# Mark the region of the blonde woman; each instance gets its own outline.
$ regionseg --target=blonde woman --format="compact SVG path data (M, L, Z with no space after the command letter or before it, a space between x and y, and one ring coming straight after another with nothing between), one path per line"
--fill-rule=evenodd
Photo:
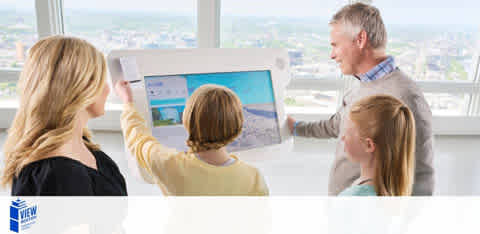
M88 120L104 114L104 106L110 89L106 83L106 63L103 55L90 44L83 40L60 36L53 36L38 41L30 50L28 58L19 80L19 108L8 132L8 136L4 147L5 159L5 167L2 173L2 186L11 186L11 194L15 196L26 195L127 195L126 185L123 177L114 161L100 150L99 146L93 143L86 127Z
M121 117L121 123L126 145L136 158L140 166L146 170L160 187L165 195L254 195L259 196L268 195L268 189L260 172L255 168L239 160L236 156L228 154L225 146L236 139L240 135L244 121L241 102L235 93L226 87L214 85L204 85L195 90L187 102L183 114L183 124L189 135L187 144L191 149L187 152L179 152L174 149L169 149L162 145L151 135L150 131L145 125L145 121L132 104L132 92L128 83L124 81L118 81L115 88L118 95L124 102L124 110Z
M376 95L364 98L353 104L346 121L345 132L342 138L348 157L352 162L359 163L361 168L361 173L360 178L355 181L352 186L343 191L338 195L369 196L411 196L414 177L415 147L415 121L412 113L406 105L392 96L384 95Z

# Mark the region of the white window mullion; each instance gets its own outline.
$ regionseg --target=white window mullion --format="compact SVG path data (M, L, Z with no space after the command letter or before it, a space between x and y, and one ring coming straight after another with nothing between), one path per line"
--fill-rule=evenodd
M315 79L293 78L290 82L287 87L288 90L305 90L326 91L339 91L343 89L345 81L344 81L340 79L321 79L323 80Z
M470 108L470 112L469 115L474 116L480 116L480 90L479 88L479 92L473 95L471 104Z
M468 107L468 115L472 116L476 116L480 115L480 55L476 55L476 61L477 61L476 65L474 68L474 78L473 80L474 84L475 92L471 95Z
M469 114L473 116L480 116L480 38L475 42L477 42L476 47L476 53L474 59L478 62L475 64L474 71L474 76L473 80L476 85L476 92L471 96L471 100L469 104ZM477 33L477 37L480 37L480 33L478 31Z
M421 90L425 93L454 93L459 94L461 93L472 94L477 92L477 87L475 83L470 81L471 82L460 82L440 81L416 81L416 83Z
M64 34L63 25L63 0L36 0L35 2L37 23L37 27L38 35L39 39L49 36L59 34Z
M475 84L476 92L471 95L469 104L468 109L468 115L471 116L480 116L480 83L478 82Z
M220 4L221 0L198 0L197 7L197 32L198 48L216 48L220 47Z
M301 89L310 89L322 91L331 90L336 90L341 91L342 89L347 90L358 84L358 80L352 76L342 76L336 80L335 77L330 77L325 79L303 78L293 78L286 89L298 90ZM474 94L478 93L480 82L457 82L435 81L416 81L416 83L421 90L425 93L437 93Z

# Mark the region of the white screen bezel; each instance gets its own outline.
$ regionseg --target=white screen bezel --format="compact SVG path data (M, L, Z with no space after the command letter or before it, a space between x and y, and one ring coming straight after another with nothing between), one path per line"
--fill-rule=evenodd
M109 69L113 85L118 80L123 80L123 75L119 60L120 57L135 57L141 82L135 83L132 87L134 94L134 104L148 122L152 124L151 116L147 99L144 77L149 76L159 76L212 73L233 72L260 71L270 71L271 79L275 100L275 106L278 116L277 120L280 132L281 143L287 139L290 135L286 121L286 117L284 107L285 88L290 79L288 54L286 50L282 49L267 49L263 48L241 49L208 49L201 48L197 49L148 50L114 50L107 57Z

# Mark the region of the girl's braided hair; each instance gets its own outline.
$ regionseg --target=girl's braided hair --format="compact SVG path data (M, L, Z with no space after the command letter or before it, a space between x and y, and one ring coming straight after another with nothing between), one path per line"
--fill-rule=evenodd
M183 116L183 122L189 136L186 142L190 149L189 152L200 152L222 148L235 140L240 134L242 130L244 117L243 116L242 105L236 94L231 90L223 86L213 85L209 85L200 86L192 95L187 102Z

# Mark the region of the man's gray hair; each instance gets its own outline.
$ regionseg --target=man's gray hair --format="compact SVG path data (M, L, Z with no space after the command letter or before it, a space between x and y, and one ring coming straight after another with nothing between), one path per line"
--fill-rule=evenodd
M387 33L382 19L379 11L376 7L362 3L356 3L345 6L334 15L330 21L329 25L343 25L344 32L351 34L352 37L355 37L362 29L366 31L367 36L371 46L375 49L385 49L387 41Z

